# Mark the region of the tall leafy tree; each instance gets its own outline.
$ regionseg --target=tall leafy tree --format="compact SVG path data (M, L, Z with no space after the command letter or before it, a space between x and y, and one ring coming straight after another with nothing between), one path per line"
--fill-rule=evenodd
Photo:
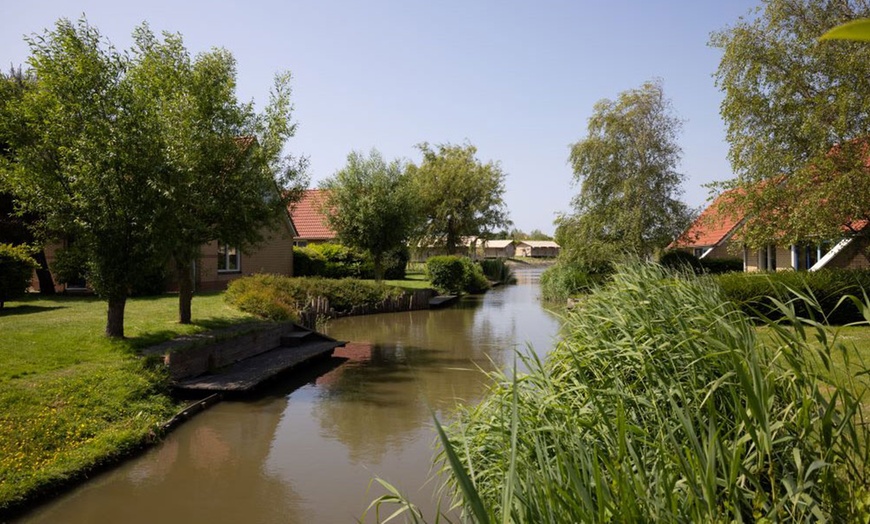
M278 74L266 111L261 115L255 113L252 104L239 102L235 96L236 78L235 60L227 50L214 49L191 59L180 34L164 33L161 40L145 24L134 31L133 63L127 75L152 103L159 124L161 145L164 157L164 169L158 183L162 190L170 221L163 225L168 231L169 251L179 284L179 319L181 323L191 323L191 305L193 293L192 268L204 243L216 240L244 249L257 244L286 212L287 202L301 194L304 164L282 155L286 140L294 134L296 125L291 122L290 73Z
M838 41L819 41L819 37L838 24L870 15L870 3L865 0L765 0L754 15L711 35L711 45L723 51L715 82L725 95L720 111L727 125L727 139L730 145L729 157L737 178L728 185L741 187L733 206L749 218L743 235L748 243L758 246L769 242L835 237L856 220L870 218L870 171L868 167L870 130L870 46L860 42Z
M588 122L588 134L585 138L572 145L569 160L574 172L574 179L580 186L580 192L573 200L575 214L560 218L557 240L564 245L568 255L606 258L620 252L646 256L666 245L682 231L691 218L691 211L679 198L684 175L677 171L681 153L677 140L682 123L675 115L659 81L646 82L639 88L620 93L616 100L598 101Z
M123 337L125 306L130 287L156 263L160 263L157 242L169 211L162 203L159 188L152 182L158 179L163 165L159 138L159 127L152 114L148 101L126 75L130 59L104 42L99 32L84 21L76 23L61 19L52 30L29 39L31 53L29 64L38 81L11 109L11 114L20 124L19 132L11 136L14 160L6 165L6 176L15 195L26 208L41 215L48 231L62 233L75 238L75 246L87 259L87 276L94 289L108 301L106 335L114 337Z
M398 160L387 162L378 151L374 149L366 156L358 152L352 152L347 156L347 165L321 184L326 196L324 200L324 209L329 226L335 231L341 243L367 251L373 259L376 280L380 281L383 277L385 256L391 251L406 245L418 220L416 199L403 163Z
M511 224L503 197L505 190L505 174L498 163L490 161L484 164L476 158L477 148L470 144L460 145L440 144L433 149L428 143L423 143L418 146L424 157L420 165L409 164L409 172L414 179L415 191L423 217L421 230L417 233L423 243L443 244L449 254L455 254L464 237L471 236L486 237L500 228L507 227Z

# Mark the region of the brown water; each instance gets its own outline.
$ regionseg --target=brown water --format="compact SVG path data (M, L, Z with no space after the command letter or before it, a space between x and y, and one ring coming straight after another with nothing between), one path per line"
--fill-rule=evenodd
M457 404L479 403L486 386L480 369L511 368L515 351L531 344L539 355L548 352L560 322L539 305L538 269L518 271L519 285L494 289L484 296L468 298L450 309L348 318L330 322L325 331L337 339L352 341L342 353L346 361L334 359L279 385L256 400L223 402L180 427L156 448L92 480L20 520L29 523L335 523L356 522L372 500L384 491L369 481L377 475L403 490L434 521L436 481L430 481L434 438L431 411L445 421Z

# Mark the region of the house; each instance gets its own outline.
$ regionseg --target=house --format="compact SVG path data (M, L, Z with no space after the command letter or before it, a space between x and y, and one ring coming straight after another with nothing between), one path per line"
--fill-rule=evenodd
M668 246L668 249L676 249L690 253L700 259L722 259L739 257L742 250L742 245L734 245L734 236L744 221L743 217L724 211L723 207L733 196L735 190L730 190L718 196L698 217L684 233Z
M204 244L200 249L200 258L192 269L194 273L194 290L199 291L224 290L229 282L241 276L259 273L269 273L293 276L293 240L296 236L296 231L290 217L285 214L271 227L262 231L263 241L246 252L215 241ZM84 279L77 279L64 284L57 283L57 277L53 274L56 292L86 292L90 291ZM45 252L49 268L53 267L59 250L69 247L69 240L61 240L46 245ZM168 266L166 273L170 282L167 287L170 291L177 289L172 268ZM31 282L31 290L39 291L39 282L34 273Z
M669 249L677 249L693 253L700 258L724 258L742 256L744 271L750 272L758 271L806 270L813 271L824 268L870 269L870 260L867 255L870 229L866 220L856 221L843 228L844 234L841 238L823 242L809 242L792 245L769 245L759 249L752 249L740 242L739 233L746 218L738 213L726 213L720 205L734 194L730 191L722 194L706 209L681 236L669 245Z
M296 235L294 239L294 245L302 247L312 244L334 242L338 236L328 225L325 216L322 211L322 207L325 197L323 190L315 189L304 190L301 200L290 205L288 210L292 221L296 229Z
M516 251L516 256L525 257L531 257L554 258L558 256L560 251L560 245L554 241L521 240L517 242Z
M482 250L484 258L509 258L515 256L516 247L513 240L485 240L482 245Z

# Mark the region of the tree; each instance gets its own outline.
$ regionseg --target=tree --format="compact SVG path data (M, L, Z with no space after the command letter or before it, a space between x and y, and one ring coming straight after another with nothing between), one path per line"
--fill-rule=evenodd
M376 281L381 281L384 273L384 259L386 254L406 244L417 222L417 209L416 202L404 164L397 160L387 163L378 151L373 149L367 157L358 152L352 152L347 156L347 165L321 184L325 194L323 205L329 226L335 231L340 243L366 251L371 255L374 265Z
M296 125L291 123L290 73L278 74L264 115L256 115L251 104L240 104L235 96L236 76L235 60L227 50L215 49L191 59L180 34L164 33L162 41L144 24L134 32L133 63L128 73L132 81L154 107L158 120L165 168L159 181L166 204L172 211L166 227L170 254L179 284L179 322L190 323L193 291L192 267L200 255L200 246L215 239L243 250L258 243L269 228L285 213L288 201L301 195L304 164L281 155L286 140L294 134Z
M837 238L852 221L870 218L870 171L867 167L870 114L870 45L845 41L818 41L819 37L835 25L870 15L870 3L863 1L767 0L752 19L744 19L712 35L710 44L724 51L716 75L716 84L725 93L720 112L727 125L727 139L730 145L729 158L737 177L727 185L740 188L732 205L748 218L743 233L746 243L757 247L771 242Z
M54 294L55 290L54 280L48 267L44 249L34 234L39 217L31 213L20 213L13 195L5 189L0 179L0 243L8 243L14 245L28 244L34 248L33 258L37 262L36 273L41 294ZM32 86L35 79L18 68L12 67L7 75L0 73L0 156L8 161L13 157L11 141L8 137L15 129L14 123L8 114L7 106L21 98L25 90Z
M424 157L419 167L413 164L409 165L409 171L414 180L415 192L421 207L423 225L418 234L422 242L444 244L448 254L455 254L464 236L487 236L500 227L508 227L510 222L503 198L505 175L498 163L490 162L483 164L475 157L477 150L472 144L459 145L441 144L433 150L426 142L418 146Z
M681 121L673 114L670 102L666 99L660 81L646 82L640 88L622 92L615 101L605 99L597 102L588 123L588 137L572 145L569 160L573 168L575 182L580 183L580 192L573 200L575 214L558 219L557 240L571 256L607 259L620 252L648 256L674 239L690 222L691 212L678 198L681 193L680 185L685 177L677 171L681 150L676 141L681 128Z

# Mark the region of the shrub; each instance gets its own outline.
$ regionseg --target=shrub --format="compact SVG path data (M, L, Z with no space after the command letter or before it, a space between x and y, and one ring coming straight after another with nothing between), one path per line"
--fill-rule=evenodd
M434 256L429 258L426 263L426 267L427 277L435 288L442 292L455 293L459 293L464 290L467 282L467 269L462 257L450 255L444 256Z
M463 292L475 294L484 292L491 287L480 265L465 257L449 255L447 256L436 256L428 258L426 266L427 276L434 287L442 292L457 294Z
M734 257L730 258L708 258L701 259L685 251L671 250L664 253L659 259L659 263L663 266L670 269L684 270L687 266L696 274L706 273L709 274L718 274L743 270L743 263L742 259Z
M727 298L750 316L765 316L776 319L781 317L783 313L775 302L793 302L797 316L806 317L813 315L821 316L820 320L828 324L839 325L864 320L863 313L852 301L842 299L845 294L863 297L865 292L870 295L870 270L852 270L830 269L811 272L786 271L771 273L731 273L718 276L716 280ZM807 302L800 300L802 296L811 298L821 306L820 314L807 307Z
M326 259L322 254L315 250L308 247L293 247L293 272L295 276L319 276L324 273L326 264Z
M310 275L336 279L343 278L373 278L374 270L372 260L365 254L352 248L338 244L310 244L307 249L317 254L324 259L323 269L315 275Z
M443 446L442 465L464 510L480 521L549 522L666 522L821 521L848 522L866 519L867 477L865 466L870 430L860 419L861 400L851 393L856 384L841 383L822 365L831 361L834 345L819 326L794 329L768 321L770 335L759 339L748 318L733 306L711 279L675 278L658 266L635 266L615 275L609 285L591 294L566 320L563 339L543 363L532 354L524 359L527 375L495 373L490 393L481 404L466 409L446 434L437 425ZM829 341L819 347L812 338ZM386 496L372 505L396 499Z
M569 297L588 292L597 285L606 281L612 271L610 264L596 264L592 265L584 263L560 261L545 271L541 277L542 298L547 301L560 302L565 302Z
M335 311L348 311L355 306L379 304L386 299L401 294L401 290L372 282L349 279L328 279L316 277L286 277L278 275L260 274L237 279L231 282L225 295L226 301L242 310L272 320L298 320L300 310L304 310L314 297L325 297Z
M502 258L495 258L493 259L482 259L479 263L484 274L489 280L506 284L511 284L516 283L516 279L510 266L506 264L506 259Z
M390 280L405 280L408 263L410 259L410 253L407 247L402 246L387 253L385 259L384 278Z
M15 246L0 243L0 309L4 306L5 302L23 295L29 287L33 272L38 266L31 256L29 248L23 245Z

